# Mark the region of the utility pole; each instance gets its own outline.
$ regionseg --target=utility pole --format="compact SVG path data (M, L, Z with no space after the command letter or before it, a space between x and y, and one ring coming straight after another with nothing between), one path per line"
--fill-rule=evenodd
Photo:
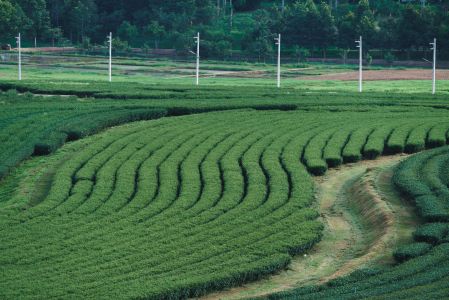
M22 69L21 52L21 34L20 32L16 38L16 41L18 49L18 79L19 81L22 80Z
M362 82L363 80L363 43L362 36L360 36L360 38L357 42L356 40L357 46L358 49L359 47L359 92L361 93L363 90Z
M282 6L281 4L282 12L284 12L285 8L285 0L282 0Z
M200 33L198 32L196 37L194 37L195 41L197 45L196 58L196 84L198 87L199 83L199 77L200 59Z
M278 45L278 51L277 68L277 87L280 88L281 84L281 35L280 33L276 39L275 37L276 45Z
M107 41L109 45L109 62L108 66L109 74L109 82L112 82L112 33L111 31L107 38Z
M230 1L230 28L232 31L233 23L233 4L232 0L228 0Z
M432 77L432 94L435 94L436 92L436 65L437 45L437 41L435 37L433 43L430 43L431 47L431 50L433 50L433 60Z

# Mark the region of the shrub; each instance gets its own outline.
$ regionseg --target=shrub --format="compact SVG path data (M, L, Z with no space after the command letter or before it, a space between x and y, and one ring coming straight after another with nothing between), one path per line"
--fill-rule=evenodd
M437 244L441 242L445 238L449 231L449 224L445 223L428 223L430 224L425 224L421 226L417 229L413 235L415 240L418 242L423 242L433 244Z
M396 250L393 255L396 260L397 261L401 263L408 260L421 256L427 253L431 250L432 247L433 246L427 243L414 243L402 247Z
M343 159L339 156L337 157L327 157L326 160L327 165L331 168L334 168L339 166L342 165L343 161Z
M429 222L449 222L449 215L441 199L437 198L436 196L430 195L421 196L416 198L415 203L419 213L419 215Z
M328 169L326 162L320 159L314 159L306 161L307 168L310 173L316 176L321 176L325 174Z

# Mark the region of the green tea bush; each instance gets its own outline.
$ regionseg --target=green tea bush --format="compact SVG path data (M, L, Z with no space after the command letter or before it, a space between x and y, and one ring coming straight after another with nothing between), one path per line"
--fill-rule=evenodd
M416 241L421 242L429 243L434 245L438 244L442 242L449 232L449 223L428 223L430 224L425 224L421 226L414 232L413 236Z
M408 260L414 258L421 256L429 252L432 247L433 246L427 243L413 243L408 245L407 245L400 248L395 251L393 255L395 259L399 262L403 262Z

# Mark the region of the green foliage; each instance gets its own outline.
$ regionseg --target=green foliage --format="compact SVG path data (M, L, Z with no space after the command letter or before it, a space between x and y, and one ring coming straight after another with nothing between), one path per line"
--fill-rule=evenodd
M57 153L20 166L22 177L10 174L26 193L19 192L12 184L0 185L0 234L2 275L0 294L2 298L62 297L87 298L136 298L151 299L196 297L215 290L242 284L276 272L288 266L292 255L306 252L321 239L322 225L314 208L314 185L309 173L320 175L343 162L376 157L385 152L386 145L404 145L418 140L428 146L446 134L449 124L443 121L448 114L446 97L366 94L309 94L297 89L278 91L262 87L202 87L137 84L130 83L30 82L0 82L0 90L16 89L0 95L3 109L0 113L1 163L4 174L33 154ZM422 228L414 235L417 240L423 239L435 245L429 252L392 268L360 271L347 278L293 292L292 297L334 299L349 293L358 298L382 295L414 287L413 277L432 286L448 275L447 234L434 227ZM442 175L448 160L446 148L437 148L410 158L399 167L395 181L430 218L436 217L432 205L444 213L446 197ZM16 91L46 94L77 95L83 98L38 97ZM150 119L154 121L135 122L89 137L105 128L129 122ZM419 252L415 249L402 252L409 258ZM84 138L56 150L65 142ZM433 203L418 198L433 196ZM416 178L417 173L428 175Z
M402 262L424 255L429 252L432 247L430 244L424 243L414 243L407 245L400 248L395 251L393 255L398 262Z
M430 224L425 224L421 226L415 231L413 235L415 240L419 242L423 242L428 243L435 245L441 243L447 235L449 231L449 223L428 223Z
M18 7L7 0L0 0L0 37L5 38L9 37L9 32L17 32L22 20L20 18L20 7Z
M291 6L288 7L284 17L283 32L286 38L286 43L295 45L299 41L301 41L301 46L312 48L314 47L323 48L333 44L337 35L337 29L335 25L335 21L329 6L323 2L317 5L311 0L303 2L296 2Z
M357 271L346 277L318 286L313 286L294 289L286 292L272 294L261 299L302 299L306 300L317 299L362 299L371 298L390 299L393 297L403 297L407 299L421 299L428 298L432 299L447 298L448 294L447 289L447 275L449 271L449 263L448 259L449 244L444 244L435 247L422 256L410 259L394 267L383 270L377 270ZM410 253L425 252L429 245L416 246L417 249L411 250Z
M191 46L193 33L199 31L206 36L205 47L211 57L217 58L232 57L232 50L264 61L271 53L274 34L283 33L285 53L293 53L301 60L308 55L299 55L294 49L298 47L324 56L332 49L353 49L355 38L361 35L365 37L365 49L384 49L388 55L392 49L414 51L425 48L433 37L437 37L441 46L439 56L448 58L449 20L445 3L435 1L422 8L415 4L407 4L392 0L374 1L338 1L338 7L334 1L285 1L285 10L279 9L282 3L256 0L237 0L232 2L232 9L229 2L207 0L187 1L134 1L130 3L123 0L108 1L102 0L72 0L68 1L52 0L2 0L0 3L1 39L11 42L18 31L22 32L25 44L37 38L41 44L74 45L83 46L84 41L89 37L93 44L103 45L107 33L112 32L131 47L142 47L146 45L155 48L185 50ZM398 59L410 59L409 55L398 50ZM391 64L392 57L385 55L386 61ZM233 22L231 26L231 9Z

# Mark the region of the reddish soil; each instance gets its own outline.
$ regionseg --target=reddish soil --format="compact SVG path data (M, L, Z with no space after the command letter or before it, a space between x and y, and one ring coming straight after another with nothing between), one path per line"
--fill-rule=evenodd
M74 47L42 47L40 48L22 48L22 51L25 52L52 52L56 53L61 52L71 52L76 51L76 48ZM12 50L16 50L18 49L14 49Z
M363 72L363 77L365 81L390 80L431 80L432 76L432 71L427 69L411 69L407 70L369 70ZM349 72L339 73L320 75L314 76L308 76L297 78L303 80L330 80L353 81L358 80L359 75L358 71L353 71ZM437 70L437 80L449 80L449 70Z

